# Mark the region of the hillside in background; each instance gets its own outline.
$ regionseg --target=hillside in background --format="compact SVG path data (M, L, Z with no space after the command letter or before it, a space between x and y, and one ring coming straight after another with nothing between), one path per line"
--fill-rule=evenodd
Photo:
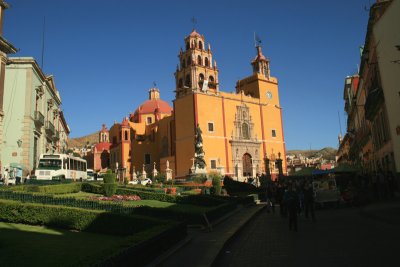
M288 150L286 154L289 155L298 155L300 154L304 156L309 158L314 157L319 157L321 154L324 159L331 160L335 160L335 157L337 150L333 148L329 147L325 147L325 148L318 150ZM89 141L89 145L95 144L98 143L98 133L100 132L96 132L82 137L73 138L69 139L68 144L69 148L81 148L85 147L88 143Z
M82 148L86 146L88 144L90 145L98 143L99 137L98 138L99 131L96 132L82 137L72 138L68 140L68 147L71 148Z
M335 160L335 156L337 151L336 149L329 147L328 147L318 150L289 150L287 151L287 155L291 154L298 155L300 154L304 156L309 158L312 157L319 157L321 154L323 158L329 160Z

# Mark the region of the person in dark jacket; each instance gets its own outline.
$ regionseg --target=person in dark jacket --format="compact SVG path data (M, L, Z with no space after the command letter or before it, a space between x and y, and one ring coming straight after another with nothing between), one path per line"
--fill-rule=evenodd
M297 214L299 206L299 198L297 193L294 189L292 184L289 184L288 189L285 193L284 197L284 201L288 211L289 215L289 230L293 230L297 232Z
M309 211L313 222L315 222L315 218L314 201L314 195L313 188L310 182L307 182L305 185L303 192L304 192L304 196L305 212L305 217L308 218L309 213Z

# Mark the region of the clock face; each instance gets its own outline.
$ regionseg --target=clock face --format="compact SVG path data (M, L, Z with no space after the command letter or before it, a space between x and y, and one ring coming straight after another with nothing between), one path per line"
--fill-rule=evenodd
M268 99L272 99L272 94L269 90L266 94L266 95Z

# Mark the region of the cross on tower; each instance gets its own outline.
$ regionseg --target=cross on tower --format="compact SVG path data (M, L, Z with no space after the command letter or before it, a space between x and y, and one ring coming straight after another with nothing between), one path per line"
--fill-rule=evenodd
M191 21L193 25L193 30L194 30L197 23L197 19L193 16L191 19Z

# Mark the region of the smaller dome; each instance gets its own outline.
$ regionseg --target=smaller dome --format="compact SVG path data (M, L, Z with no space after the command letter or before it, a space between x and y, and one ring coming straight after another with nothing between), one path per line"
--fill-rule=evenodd
M109 151L110 149L111 143L105 142L101 142L103 143L99 143L95 145L95 150L98 152L103 152L104 150Z

